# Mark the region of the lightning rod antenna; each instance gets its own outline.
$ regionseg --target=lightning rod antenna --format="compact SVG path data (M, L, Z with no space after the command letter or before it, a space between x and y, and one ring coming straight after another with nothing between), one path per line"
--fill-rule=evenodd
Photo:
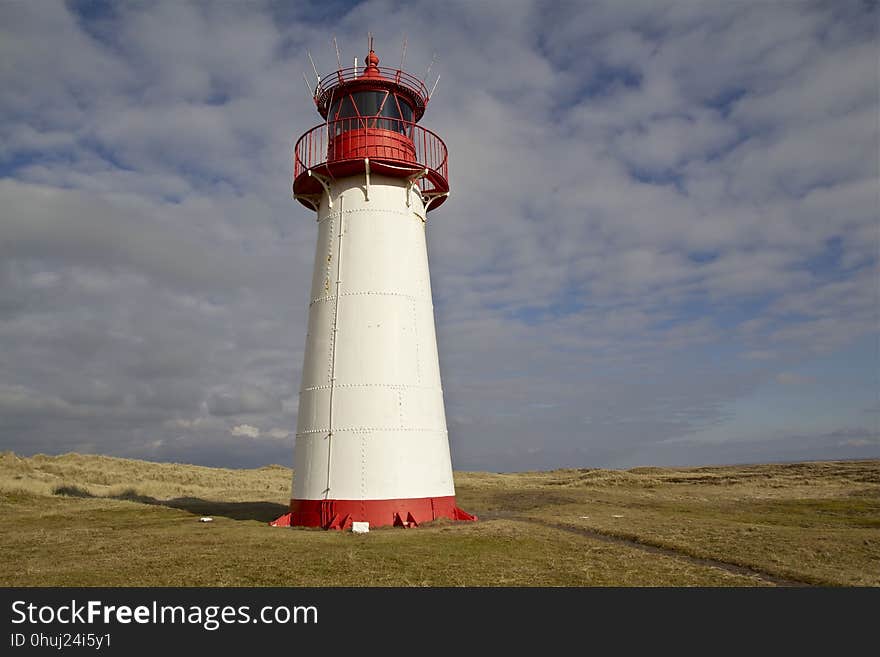
M427 79L429 74L437 58L437 56L436 51L433 55L432 59L427 68L425 74L423 78L423 84Z
M438 74L437 78L428 96L429 99L433 97L434 96L434 92L436 88L438 83L439 83L440 75Z
M308 90L309 98L314 102L315 98L315 94L312 90L311 86L307 78L307 76L305 72L303 72L303 78Z
M401 59L399 70L403 71L404 65L404 64L407 48L407 38L405 35L403 42L402 54Z
M321 79L314 61L310 53L310 52L307 51L308 57L310 61L313 68L314 73L318 83L320 83Z
M337 60L338 70L342 70L340 52L338 46L336 37L334 35L333 40L333 44L335 49L336 55Z

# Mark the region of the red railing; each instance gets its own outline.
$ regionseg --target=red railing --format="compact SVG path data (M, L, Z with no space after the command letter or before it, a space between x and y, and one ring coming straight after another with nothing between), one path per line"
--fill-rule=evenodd
M385 67L377 67L380 77L370 79L375 81L391 82L403 87L421 99L423 104L429 100L429 92L422 80L402 70ZM351 67L338 70L321 79L317 86L315 93L315 99L319 106L329 103L332 88L342 84L362 78L366 67L362 66L358 68Z
M333 174L334 165L363 160L367 158L374 162L400 168L403 172L426 168L429 174L418 181L421 191L448 191L447 152L445 144L437 135L415 123L380 116L345 118L315 126L300 137L294 148L294 181L310 170L326 170Z

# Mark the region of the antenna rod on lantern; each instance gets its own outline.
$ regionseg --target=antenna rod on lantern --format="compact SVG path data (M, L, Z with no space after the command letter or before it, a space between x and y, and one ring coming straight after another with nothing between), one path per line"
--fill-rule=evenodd
M438 83L439 83L440 75L438 74L437 78L428 96L429 99L433 97L434 96L434 92L436 88Z
M407 37L405 36L404 38L402 52L401 61L399 69L400 70L402 71L404 67L404 63L407 49Z
M342 69L341 63L341 59L339 50L336 37L334 35L333 40L333 44L336 52L336 56L337 60L338 70Z
M358 69L358 61L356 55L354 58L354 66L353 64L354 69L354 73L355 77L357 77Z
M309 51L307 51L308 57L310 61L313 68L314 73L318 83L320 84L321 79L314 61Z
M306 85L307 85L307 89L309 94L309 98L313 101L315 100L316 94L317 93L313 92L310 84L307 78L307 76L305 72L303 72L303 78Z
M429 74L437 58L437 54L435 52L432 57L432 59L427 68L425 74L423 78L423 82L427 80Z

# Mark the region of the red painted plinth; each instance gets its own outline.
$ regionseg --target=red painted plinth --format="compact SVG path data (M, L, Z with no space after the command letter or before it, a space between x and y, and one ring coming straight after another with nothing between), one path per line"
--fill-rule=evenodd
M411 527L440 518L449 518L455 520L476 521L477 517L467 513L457 507L454 496L381 500L290 500L290 512L270 524L274 526L301 526L343 530L349 528L352 522L359 521L369 522L371 527L395 525L396 526Z

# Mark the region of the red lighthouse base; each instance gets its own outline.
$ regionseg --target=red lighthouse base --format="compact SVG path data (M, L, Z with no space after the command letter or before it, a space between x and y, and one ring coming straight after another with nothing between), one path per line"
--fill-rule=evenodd
M415 527L422 523L441 518L447 518L455 520L476 521L477 517L457 508L454 496L405 499L375 500L300 500L292 499L290 503L290 512L270 523L271 526L299 526L343 530L350 528L352 522L364 521L369 523L371 527L390 526Z

